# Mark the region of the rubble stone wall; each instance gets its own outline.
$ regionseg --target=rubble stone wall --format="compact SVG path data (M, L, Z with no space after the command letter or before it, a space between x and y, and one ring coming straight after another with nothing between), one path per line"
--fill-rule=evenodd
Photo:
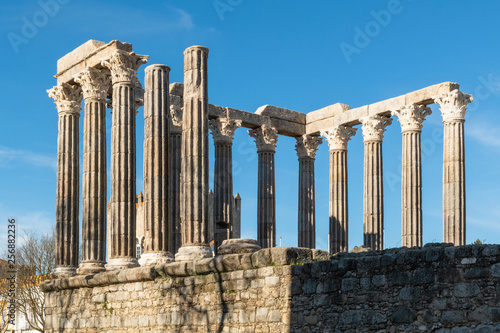
M496 245L478 245L455 247L442 244L432 244L418 249L395 249L354 254L339 254L328 260L325 252L300 248L282 248L264 249L252 254L223 255L212 259L203 259L188 263L173 263L162 266L139 268L48 281L41 286L46 293L46 310L47 332L291 332L500 332L500 247Z

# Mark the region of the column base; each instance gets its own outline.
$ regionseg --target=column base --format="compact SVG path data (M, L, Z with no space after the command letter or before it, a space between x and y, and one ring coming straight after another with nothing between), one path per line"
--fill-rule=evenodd
M76 267L68 266L59 266L54 269L53 273L52 273L55 277L60 278L70 277L76 275Z
M115 258L109 259L108 263L105 265L105 269L108 270L113 270L131 268L139 267L140 266L137 259L132 257L126 257L124 258Z
M140 258L139 261L140 266L152 266L161 264L165 264L174 261L174 259L173 255L169 252L163 251L165 252L159 252L143 253Z
M175 261L179 262L182 261L192 261L198 259L214 257L211 248L207 246L181 246L175 256Z
M250 239L246 239L234 238L232 239L228 239L223 241L221 245L218 249L218 253L216 253L220 255L227 254L246 254L255 252L261 249L256 240Z
M78 269L76 270L76 274L80 275L84 275L95 274L106 271L106 268L104 267L105 263L104 262L92 261L88 261L84 262L81 262Z

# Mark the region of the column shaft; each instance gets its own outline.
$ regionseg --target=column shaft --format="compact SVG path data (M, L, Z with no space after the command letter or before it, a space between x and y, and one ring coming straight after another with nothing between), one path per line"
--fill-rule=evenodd
M58 153L57 166L58 173L57 182L56 217L56 269L67 270L67 275L73 275L78 265L79 241L79 123L79 115L66 113L61 113L59 117Z
M217 249L222 243L222 241L227 239L232 238L231 231L231 227L233 223L233 205L234 198L232 193L233 191L232 166L232 143L215 143L215 155L214 178L214 211L215 233L215 245Z
M299 176L298 221L298 246L300 247L315 248L315 241L316 237L315 228L315 199L314 176L314 159L309 157L299 158Z
M274 247L276 246L276 218L275 211L276 207L275 196L275 180L274 157L274 152L268 151L262 151L258 153L258 210L257 229L259 245L263 248Z
M184 51L184 104L182 124L182 150L181 161L182 165L181 182L182 189L181 210L182 246L176 256L176 260L187 261L199 258L213 256L208 245L208 183L209 179L208 150L208 102L207 69L208 49L200 46L193 46Z
M169 67L164 65L150 65L145 70L145 88L144 115L145 119L144 162L144 217L145 227L144 252L141 256L140 265L152 265L169 262L174 259L167 249L173 227L168 224L170 219L168 215L169 201L168 191L169 183L169 126L168 122L169 106Z
M420 131L408 131L403 133L402 164L402 246L411 247L422 246L422 186L421 163L421 145L420 147L421 136Z
M79 244L79 120L82 96L81 87L64 83L47 91L50 97L54 99L59 114L58 127L57 181L56 200L56 233L55 264L54 275L58 277L65 277L74 275L78 266Z
M238 192L237 194L234 198L234 208L233 212L234 216L233 220L234 222L232 226L232 238L241 238L241 198Z
M330 240L329 249L330 253L347 252L348 250L348 185L347 162L347 150L343 149L334 149L330 151L330 200L329 204L330 214Z
M81 265L82 273L98 272L104 270L104 266L106 253L106 205L107 187L106 154L106 108L103 100L91 99L85 99L84 132L84 145L82 187L82 263Z
M119 82L113 84L113 103L111 149L111 216L110 220L111 226L111 248L110 259L123 259L123 264L132 267L137 266L136 253L136 231L135 227L136 209L136 146L135 117L135 102L134 87L132 83Z
M180 211L180 191L181 163L181 133L171 133L170 134L170 157L169 161L170 165L169 202L170 202L169 209L170 220L169 225L171 226L170 241L168 245L168 251L173 254L176 254L182 243L181 236Z
M364 162L364 245L375 250L382 250L384 246L384 213L383 200L382 143L381 141L366 141L364 144L365 149Z
M465 218L466 214L465 195L465 160L464 137L464 120L458 121L444 121L444 135L443 140L444 142L443 155L443 234L444 242L452 243L457 246L465 244L466 238Z

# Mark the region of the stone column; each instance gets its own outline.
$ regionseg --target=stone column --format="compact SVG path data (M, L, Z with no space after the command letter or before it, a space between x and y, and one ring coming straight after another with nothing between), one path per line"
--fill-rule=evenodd
M56 233L55 266L54 275L58 277L65 277L75 275L78 264L79 240L79 123L82 96L80 87L63 84L47 91L50 98L53 98L57 108L59 117L58 130L57 184L56 215Z
M396 111L392 111L392 115L397 117L401 125L403 141L402 146L402 246L409 247L422 246L422 181L421 158L421 131L425 117L431 114L431 109L424 106L413 104L409 104Z
M171 254L176 254L182 243L181 233L180 204L181 192L180 187L181 165L182 117L182 108L181 106L170 104L170 126L169 167L170 171L169 194L170 201L169 210L169 223L172 227L171 240L168 248Z
M234 222L232 228L232 238L241 238L241 197L239 193L238 192L234 198Z
M382 250L384 247L384 239L383 184L382 142L385 128L392 123L392 119L388 117L379 116L363 117L361 119L365 150L364 157L364 245L374 250Z
M81 85L85 102L84 126L82 192L82 259L77 274L94 274L105 270L104 266L106 259L106 201L107 197L106 128L106 99L110 84L109 76L100 70L89 67L74 77L76 82Z
M145 120L144 137L144 227L144 252L141 256L140 261L141 266L150 266L173 261L173 257L168 248L172 228L169 224L169 198L168 194L169 176L169 129L168 116L170 112L169 103L169 67L165 65L150 65L145 70L145 78L144 113Z
M136 256L136 230L135 226L136 212L136 126L135 118L136 110L137 69L147 61L147 56L136 55L135 53L118 50L100 63L110 70L113 88L112 99L111 160L111 206L110 227L111 250L106 268L110 270L139 266Z
M208 235L208 239L209 245L215 237L214 213L214 194L212 190L210 188L208 195L208 230L209 228Z
M444 127L443 145L443 241L447 243L452 243L456 246L465 245L466 239L466 212L465 189L465 160L464 137L464 119L467 106L473 99L471 95L462 93L458 89L441 96L434 97L434 101L439 104L442 115Z
M325 137L329 144L330 160L330 183L329 218L330 241L329 248L329 253L348 252L348 184L347 161L347 144L351 137L355 135L357 129L341 125L321 131L321 135Z
M259 245L263 248L276 247L276 222L275 181L275 174L274 157L277 140L278 140L277 129L263 124L261 127L248 131L251 137L255 139L258 155L258 205L257 228Z
M181 211L182 245L175 257L177 261L186 261L213 256L208 243L208 182L209 178L208 151L208 90L207 69L208 49L201 46L192 46L184 51L184 105L182 127L182 150L181 161L182 165L181 180Z
M315 229L315 187L314 164L317 147L322 143L322 139L317 137L304 134L296 139L296 147L299 163L298 218L298 246L315 249L315 240L316 236Z
M213 138L215 149L214 184L214 206L215 242L214 248L216 249L221 245L223 241L229 238L233 238L231 232L234 222L233 210L234 206L233 187L232 158L232 148L234 131L241 126L242 121L227 118L218 118L210 120L209 124Z

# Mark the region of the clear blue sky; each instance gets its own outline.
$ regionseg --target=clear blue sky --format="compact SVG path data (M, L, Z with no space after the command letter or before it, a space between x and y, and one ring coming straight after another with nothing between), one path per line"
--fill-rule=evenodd
M0 240L5 243L8 217L17 216L19 228L47 231L55 224L57 110L45 90L55 85L56 60L91 38L106 42L116 39L131 43L137 53L150 55L149 64L160 63L171 66L171 82L181 82L183 78L183 49L196 44L209 47L209 103L253 112L261 105L270 104L302 112L308 112L338 102L357 107L445 81L459 82L462 91L473 94L475 99L466 116L467 233L467 244L479 238L489 243L500 243L500 62L499 21L500 3L493 1L364 1L251 1L247 0L193 1L82 1L54 0L30 1L20 0L3 3L0 15L0 48L3 67L0 77L0 95L2 103L0 130ZM424 124L422 137L423 151L423 182L424 242L442 241L442 125L439 109L433 104L433 113ZM280 136L276 155L277 215L277 235L283 237L283 245L297 245L297 196L298 166L293 139ZM242 236L256 238L257 155L254 143L244 129L238 129L234 143L234 191L242 195ZM385 212L386 247L400 247L401 220L401 137L399 123L395 120L384 138ZM363 154L361 130L349 143L349 247L362 244ZM317 246L326 250L328 227L328 178L329 158L327 145L323 143L318 151L316 165ZM138 191L142 189L142 157L143 121L142 107L138 116ZM365 39L359 37L360 31L368 35ZM138 75L143 80L143 66ZM47 5L55 2L59 8ZM108 112L108 130L111 124Z

